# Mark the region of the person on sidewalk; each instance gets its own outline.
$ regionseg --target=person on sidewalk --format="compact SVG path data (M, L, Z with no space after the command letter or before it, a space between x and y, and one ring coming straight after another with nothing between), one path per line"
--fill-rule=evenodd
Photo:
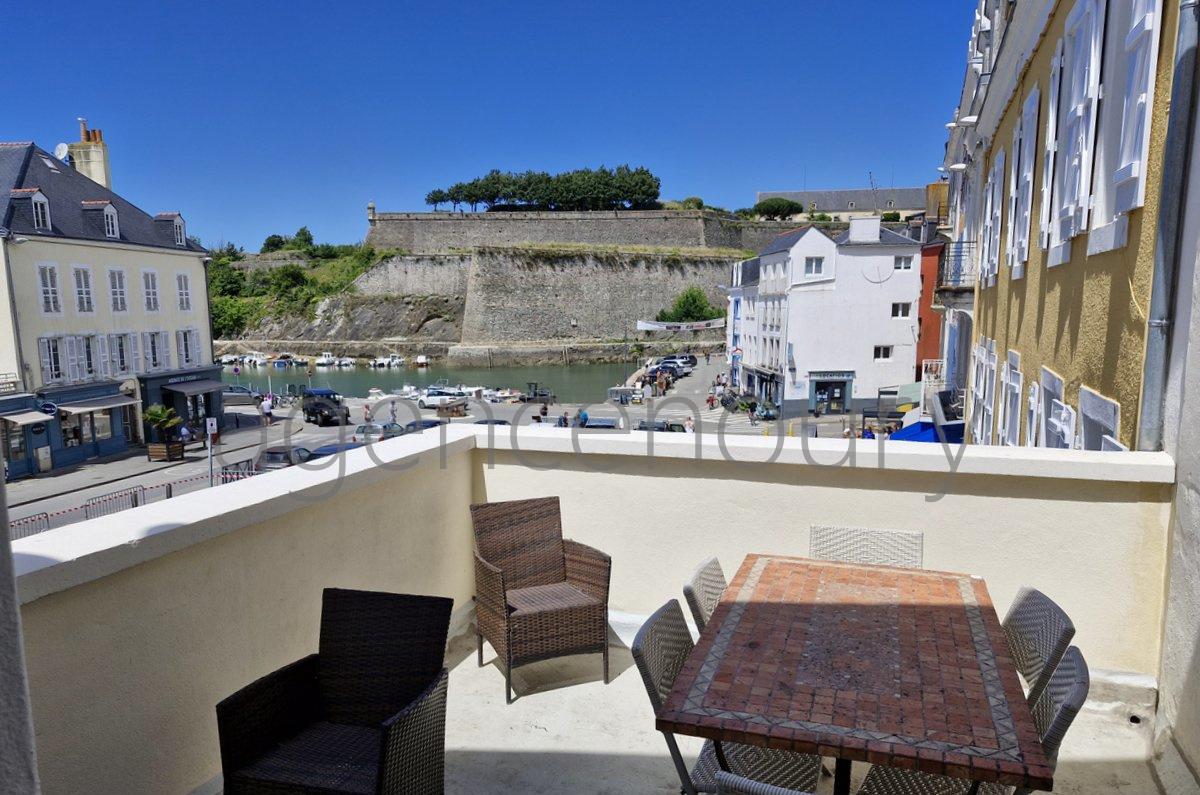
M686 433L695 433L695 424L693 419L690 415L685 422L684 428Z
M272 394L268 393L263 399L260 404L260 409L263 416L265 425L270 426L273 424L273 403Z

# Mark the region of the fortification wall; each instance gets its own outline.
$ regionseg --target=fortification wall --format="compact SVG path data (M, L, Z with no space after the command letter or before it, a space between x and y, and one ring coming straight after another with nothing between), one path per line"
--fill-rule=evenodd
M381 213L368 215L369 228L366 242L378 249L391 248L414 252L429 252L485 246L510 246L531 243L575 243L597 245L639 245L663 247L756 249L779 232L796 226L794 222L754 221L736 221L709 211L653 211L418 213Z
M636 320L653 318L687 286L700 286L716 306L723 306L726 298L716 287L727 280L731 260L724 257L687 257L597 252L556 252L544 250L478 249L474 255L466 294L461 341L466 345L513 341L586 339L597 340L636 339Z
M438 255L398 256L383 261L356 279L355 285L359 293L379 295L430 295L463 296L466 292L471 259L470 253Z

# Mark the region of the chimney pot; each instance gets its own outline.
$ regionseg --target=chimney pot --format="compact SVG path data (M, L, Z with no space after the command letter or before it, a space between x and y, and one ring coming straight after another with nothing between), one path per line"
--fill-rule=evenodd
M83 117L78 117L78 121L80 126L80 141L84 142L88 141L87 119Z

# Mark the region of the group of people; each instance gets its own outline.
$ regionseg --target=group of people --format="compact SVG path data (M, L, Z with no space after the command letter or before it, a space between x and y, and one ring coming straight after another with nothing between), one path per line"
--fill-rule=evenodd
M850 427L843 429L843 438L875 439L881 436L887 438L897 431L901 429L902 425L898 421L877 426L868 426L857 431Z
M585 409L581 408L576 411L575 417L571 418L569 412L565 411L552 422L556 427L562 428L573 427L586 427L589 415ZM542 404L538 412L533 415L532 424L539 425L550 424L548 404Z

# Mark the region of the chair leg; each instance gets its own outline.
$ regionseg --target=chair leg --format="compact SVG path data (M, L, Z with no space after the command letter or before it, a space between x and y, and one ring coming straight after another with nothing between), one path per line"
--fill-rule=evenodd
M478 667L483 667L483 635L477 632L477 655Z
M505 675L506 699L506 704L510 704L513 703L511 684L511 663L506 666Z
M603 674L604 682L607 686L609 682L609 648L606 642L603 652Z

